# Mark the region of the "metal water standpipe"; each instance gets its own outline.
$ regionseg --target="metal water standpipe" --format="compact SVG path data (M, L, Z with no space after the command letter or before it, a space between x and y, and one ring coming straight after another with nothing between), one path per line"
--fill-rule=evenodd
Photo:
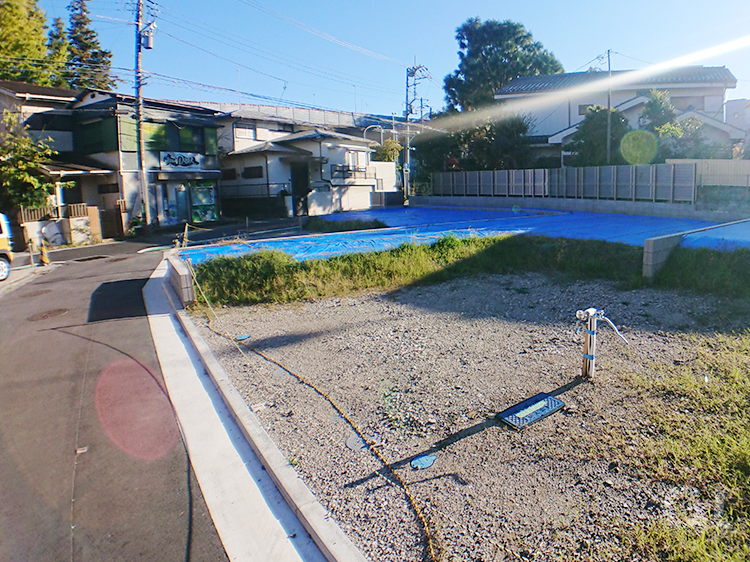
M605 311L592 307L585 310L577 310L576 317L579 322L586 322L585 327L585 332L582 371L581 377L586 378L592 378L595 372L596 360L596 344L597 326L599 320L605 320L615 331L620 338L627 344L630 344L627 340L619 331L613 322L605 316Z

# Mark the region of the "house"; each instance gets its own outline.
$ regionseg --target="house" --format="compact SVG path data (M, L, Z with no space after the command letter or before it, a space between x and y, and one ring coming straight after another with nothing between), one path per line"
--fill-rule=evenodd
M318 214L404 202L394 162L370 162L372 139L365 137L369 129L378 128L382 138L388 124L384 118L356 116L343 112L259 106L245 106L232 111L219 104L143 99L143 166L145 180L142 186L136 129L136 97L113 92L88 90L76 93L53 108L33 114L27 121L34 136L51 138L59 160L48 172L59 182L76 179L76 187L60 192L57 202L99 207L104 238L121 235L138 220L149 217L152 224L164 225L215 220L220 216L278 216L300 214Z
M143 166L145 173L145 185L141 186L135 116L136 100L134 96L98 90L87 90L78 94L65 108L48 111L29 121L30 128L38 134L50 134L61 161L86 169L97 169L97 174L79 174L74 189L64 190L65 203L79 203L98 207L102 214L103 237L117 236L147 209L153 224L166 225L217 219L219 214L216 196L220 176L215 111L173 102L145 99L143 114ZM70 142L57 142L57 138L70 139Z
M689 66L670 69L654 73L649 71L612 71L610 80L608 72L583 72L519 77L495 92L495 99L501 102L509 102L532 118L532 135L540 154L560 158L565 147L592 106L608 107L608 96L610 106L624 114L632 128L638 128L638 119L651 90L667 91L670 101L678 113L677 121L693 117L704 123L704 135L709 142L720 144L731 144L743 141L747 132L746 122L727 119L725 108L727 90L736 87L737 80L726 67Z
M224 215L245 216L286 211L290 215L317 215L346 210L364 209L387 204L404 203L395 162L373 162L370 157L374 142L365 136L369 125L363 129L336 112L322 112L317 116L308 110L286 113L263 111L256 106L228 112L217 120L223 125L219 134L222 176L220 191L221 205Z

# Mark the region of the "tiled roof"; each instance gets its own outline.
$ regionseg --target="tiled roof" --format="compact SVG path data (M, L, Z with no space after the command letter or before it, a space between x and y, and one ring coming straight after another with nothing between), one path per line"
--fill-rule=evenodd
M21 95L25 94L40 95L65 98L72 98L79 94L79 90L41 86L22 82L6 80L0 80L0 88Z
M691 66L671 69L655 75L640 77L633 83L628 85L628 89L640 89L663 88L676 85L697 84L721 84L727 87L735 87L737 80L726 67L713 67ZM495 96L510 96L514 95L547 92L582 86L601 80L606 77L606 72L580 72L533 76L526 76L517 78L495 92ZM628 73L634 71L613 71L611 76L620 78Z

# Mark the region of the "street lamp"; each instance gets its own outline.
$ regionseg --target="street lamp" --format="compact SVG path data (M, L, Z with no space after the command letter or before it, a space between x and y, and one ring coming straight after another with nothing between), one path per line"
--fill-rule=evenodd
M380 129L380 133L381 139L380 143L382 147L384 141L383 138L384 132L383 128L379 125L370 125L365 128L363 134L363 138L367 139L367 131L372 128L376 128Z

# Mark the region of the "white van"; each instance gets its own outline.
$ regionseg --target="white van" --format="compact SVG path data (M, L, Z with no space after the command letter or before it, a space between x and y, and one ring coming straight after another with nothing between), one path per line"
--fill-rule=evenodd
M13 259L12 246L11 244L12 240L10 226L8 219L4 214L0 213L0 282L4 281L10 276L10 266Z

